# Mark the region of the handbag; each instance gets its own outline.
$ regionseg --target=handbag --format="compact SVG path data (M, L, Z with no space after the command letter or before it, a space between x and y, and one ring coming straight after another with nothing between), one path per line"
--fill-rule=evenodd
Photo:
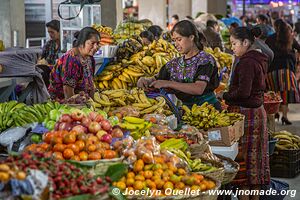
M60 3L58 7L58 15L61 19L66 20L70 20L74 19L79 16L79 15L85 4L90 4L99 3L102 1L100 0L67 0L65 1ZM79 12L74 16L72 17L66 18L62 17L60 10L60 6L64 4L79 4L81 5L80 8Z

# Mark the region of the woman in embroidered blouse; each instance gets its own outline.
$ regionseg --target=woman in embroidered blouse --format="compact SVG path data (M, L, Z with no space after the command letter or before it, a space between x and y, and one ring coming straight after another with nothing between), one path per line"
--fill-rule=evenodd
M213 91L219 86L218 71L214 58L209 54L203 51L203 45L201 42L203 36L197 30L194 24L187 20L182 20L174 26L171 32L172 38L179 53L183 55L168 62L160 71L157 77L149 78L140 78L138 82L138 87L144 88L153 87L158 89L165 88L173 90L177 98L181 100L183 104L190 107L194 104L200 105L207 102L213 105L218 109L222 108Z
M52 99L61 100L59 99L69 98L75 94L83 91L91 96L94 94L94 89L93 76L95 68L95 61L93 56L97 51L99 47L100 36L97 30L93 28L89 27L85 27L78 33L74 35L77 39L74 43L74 47L70 50L65 53L58 61L52 70L50 76L50 84L48 89Z
M48 63L50 65L54 65L57 59L58 59L58 55L60 52L60 22L57 20L53 20L47 23L46 24L47 30L51 39L48 41L47 42L43 48L41 59L45 59Z

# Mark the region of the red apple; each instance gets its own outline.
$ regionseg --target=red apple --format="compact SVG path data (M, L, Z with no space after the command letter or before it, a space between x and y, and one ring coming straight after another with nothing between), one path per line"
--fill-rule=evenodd
M112 127L109 121L107 120L103 120L102 122L101 120L101 125L102 129L107 131L111 130Z
M86 128L81 125L77 125L73 127L72 130L77 132L78 133L85 133Z
M72 119L78 121L79 121L84 117L84 113L80 110L75 110L77 111L73 111L71 115Z
M72 128L72 124L70 123L63 122L59 124L59 130L65 130L70 131Z
M101 141L109 144L112 142L112 136L109 134L105 134L101 137Z
M94 121L99 122L103 121L104 119L104 117L102 115L98 114L97 113L96 119L95 117Z
M119 128L115 128L113 129L111 134L113 138L122 138L123 136L123 131Z
M106 134L107 134L107 132L103 130L99 130L96 135L99 139L100 141L101 139L101 137Z
M72 119L70 115L68 114L64 114L59 118L61 119L58 121L63 122L71 123L72 121Z
M93 122L95 120L98 114L95 112L91 112L89 113L89 117Z
M90 118L86 117L83 117L81 121L83 126L88 127L89 127L89 126L91 122Z
M55 125L54 130L57 131L59 130L60 123L58 121Z
M88 130L92 133L96 134L101 128L100 124L97 122L91 122L88 128Z

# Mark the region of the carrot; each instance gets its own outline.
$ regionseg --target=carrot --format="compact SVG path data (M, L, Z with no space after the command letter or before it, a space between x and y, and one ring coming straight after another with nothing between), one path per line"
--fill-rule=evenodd
M113 39L111 38L101 38L100 42L109 43L113 43Z

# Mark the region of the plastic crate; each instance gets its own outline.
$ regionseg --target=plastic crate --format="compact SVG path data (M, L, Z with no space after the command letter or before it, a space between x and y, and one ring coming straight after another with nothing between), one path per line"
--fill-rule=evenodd
M292 178L296 177L299 173L300 170L299 167L300 162L299 161L293 162L286 162L288 163L275 161L270 161L270 166L271 176L273 177L288 178Z
M295 162L300 160L300 150L277 150L275 147L275 150L272 156L271 157L272 160L275 160L289 162Z
M97 52L99 52L99 56L102 57L107 58L111 58L115 57L117 50L118 50L118 46L114 45L104 45L106 46L101 46L100 50Z

